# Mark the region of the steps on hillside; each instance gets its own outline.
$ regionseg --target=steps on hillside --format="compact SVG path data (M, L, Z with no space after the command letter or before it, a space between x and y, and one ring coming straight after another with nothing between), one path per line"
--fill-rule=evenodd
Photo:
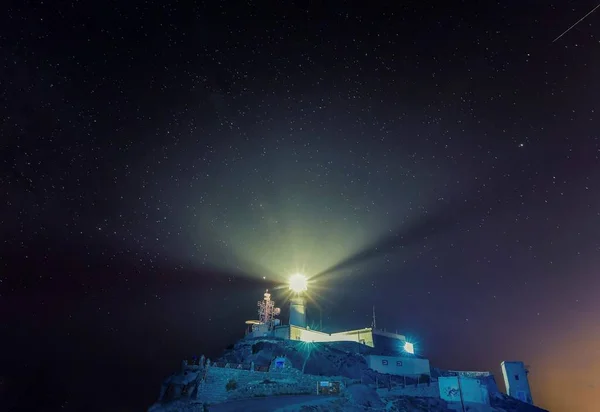
M209 403L214 403L226 401L228 398L228 392L226 388L227 383L230 378L225 376L209 376L206 381L202 381L199 386L197 393L197 399Z

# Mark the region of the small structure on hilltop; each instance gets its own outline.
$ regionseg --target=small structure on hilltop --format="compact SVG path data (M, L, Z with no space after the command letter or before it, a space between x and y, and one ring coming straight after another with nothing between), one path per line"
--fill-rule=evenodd
M502 361L501 366L507 393L510 396L526 403L533 404L530 386L528 380L528 371L523 362L517 361Z
M452 405L463 408L470 408L475 409L479 408L483 405L490 406L490 397L499 393L493 376L490 372L474 371L446 371L438 378L439 394L441 399Z
M365 357L369 368L377 372L384 374L409 377L430 376L431 374L429 360L417 357L397 356L374 355L370 354Z

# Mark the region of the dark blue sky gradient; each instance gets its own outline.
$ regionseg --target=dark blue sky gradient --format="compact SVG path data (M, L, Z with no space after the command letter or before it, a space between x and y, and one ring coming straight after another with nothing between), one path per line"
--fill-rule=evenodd
M594 6L593 2L530 6L474 3L424 5L419 2L355 8L343 3L271 2L232 6L226 2L126 2L96 3L84 1L60 4L12 2L0 18L2 122L0 129L0 332L9 338L0 358L2 401L78 410L138 410L155 400L162 378L175 370L183 357L203 353L213 357L244 334L244 320L253 318L264 288L279 285L298 270L312 278L311 291L323 311L323 326L330 331L370 326L372 306L377 305L378 326L415 337L420 351L440 367L498 371L501 360L521 360L530 365L534 401L554 411L591 411L599 403L600 339L598 326L600 279L596 274L600 257L599 70L600 14L595 13L555 43L551 41ZM27 397L21 389L33 381L49 389ZM319 311L311 306L308 316L317 324ZM285 294L275 291L275 298L283 305Z

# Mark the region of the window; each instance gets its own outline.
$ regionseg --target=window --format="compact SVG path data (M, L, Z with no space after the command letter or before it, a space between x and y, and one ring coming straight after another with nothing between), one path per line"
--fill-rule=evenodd
M397 361L396 364L397 367L401 367L403 366L402 361Z
M519 375L515 375L515 380L519 380Z
M387 367L388 364L388 360L384 359L382 361L382 365L386 365Z

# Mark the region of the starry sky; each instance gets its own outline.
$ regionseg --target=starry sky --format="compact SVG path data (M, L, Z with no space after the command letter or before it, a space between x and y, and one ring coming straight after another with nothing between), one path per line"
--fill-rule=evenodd
M256 318L256 304L265 288L280 287L293 272L311 277L309 319L330 331L371 326L372 305L376 306L377 326L408 335L436 367L494 371L500 383L500 361L521 359L529 366L534 402L553 411L591 412L600 401L600 160L600 12L593 13L557 41L552 41L596 5L592 0L549 3L430 2L292 2L80 1L64 2L11 1L0 17L0 332L4 340L0 358L0 401L11 410L51 410L138 411L155 401L163 378L176 371L182 358L203 354L214 357L244 334L244 320ZM283 307L286 293L276 288L273 296Z

